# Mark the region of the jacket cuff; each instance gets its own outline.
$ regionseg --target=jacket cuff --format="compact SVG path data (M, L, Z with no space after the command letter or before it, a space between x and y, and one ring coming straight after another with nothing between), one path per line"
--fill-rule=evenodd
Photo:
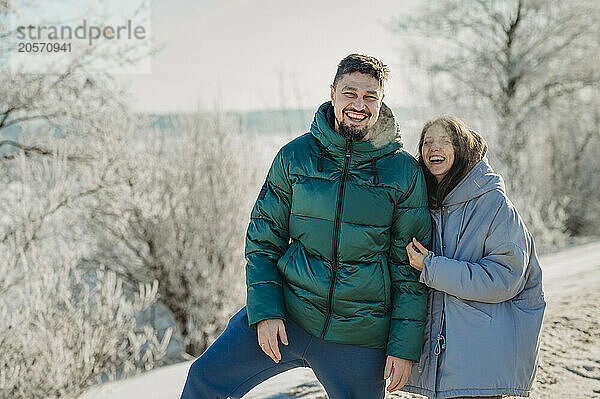
M427 256L423 262L423 269L419 277L419 281L429 287L431 287L433 283L435 275L435 262L434 260L435 254L430 250Z
M419 362L424 339L424 331L425 323L420 321L410 320L392 319L386 353L388 355L416 362Z
M281 319L285 320L285 309L283 299L282 288L279 284L273 283L261 283L247 287L247 309L249 326L253 327L257 323L263 320L270 319Z

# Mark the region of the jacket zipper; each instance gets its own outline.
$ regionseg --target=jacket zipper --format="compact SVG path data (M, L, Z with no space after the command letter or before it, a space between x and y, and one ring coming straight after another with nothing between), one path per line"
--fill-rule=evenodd
M328 311L325 323L320 337L323 339L325 335L333 313L333 292L338 269L338 253L339 237L341 226L341 221L342 205L346 179L347 179L348 169L351 156L352 146L352 141L346 140L345 162L339 189L336 208L336 215L334 227L333 248L333 268L328 297Z
M433 387L434 393L434 397L437 397L438 387L437 388L438 377L439 361L441 356L441 352L445 350L446 344L445 336L443 335L445 320L445 311L446 293L443 293L442 304L440 327L439 333L436 338L436 343L434 348L435 360L436 363L434 385ZM442 206L440 212L440 237L441 255L445 257L444 230L444 213L446 207Z

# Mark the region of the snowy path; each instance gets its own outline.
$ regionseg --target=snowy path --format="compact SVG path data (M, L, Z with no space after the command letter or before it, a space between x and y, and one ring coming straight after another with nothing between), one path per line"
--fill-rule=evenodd
M567 249L557 253L544 256L540 260L543 270L544 285L549 307L553 306L554 298L564 297L567 291L572 292L581 291L585 288L595 287L596 290L600 289L600 241ZM93 388L79 398L84 399L177 399L183 386L191 362L185 362L151 371L139 376L125 380L101 385ZM311 370L303 368L299 368L282 374L267 381L254 389L243 398L252 399L289 399L302 397L306 399L320 397L321 390ZM299 395L290 395L295 389Z
M597 242L589 244L573 247L554 254L547 255L539 259L543 270L543 280L545 291L552 291L556 286L565 280L573 280L579 277L591 276L600 273L600 242Z

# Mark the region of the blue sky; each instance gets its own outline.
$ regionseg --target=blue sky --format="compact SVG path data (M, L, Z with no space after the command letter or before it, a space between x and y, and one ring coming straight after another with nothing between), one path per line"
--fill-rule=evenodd
M199 109L224 109L247 110L277 108L314 107L327 99L330 84L338 61L351 52L360 52L379 57L392 68L391 80L386 87L386 102L391 105L410 105L414 96L407 88L406 83L410 70L402 54L401 39L384 26L394 17L411 12L423 1L382 0L369 2L354 0L308 0L298 1L276 0L153 0L151 33L154 44L162 44L163 50L152 59L151 74L118 75L119 81L131 90L134 109L147 111L172 112Z

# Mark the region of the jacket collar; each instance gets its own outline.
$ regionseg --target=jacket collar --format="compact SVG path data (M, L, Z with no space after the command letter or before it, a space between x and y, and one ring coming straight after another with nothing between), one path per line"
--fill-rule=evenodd
M373 126L369 133L370 139L366 141L356 142L352 143L353 152L361 153L360 158L375 158L383 155L387 153L394 152L402 148L402 144L399 129L392 111L387 105L382 104L377 122ZM310 129L313 136L333 155L344 155L346 144L348 140L337 132L330 126L327 115L333 107L330 100L320 106L316 113Z

